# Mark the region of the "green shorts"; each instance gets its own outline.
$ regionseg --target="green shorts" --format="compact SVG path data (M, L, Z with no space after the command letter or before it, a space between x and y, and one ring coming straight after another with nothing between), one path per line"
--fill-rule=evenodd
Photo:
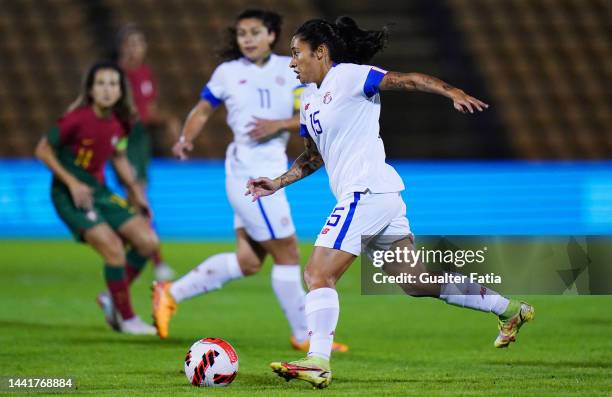
M75 207L70 193L67 187L59 183L54 183L52 187L52 201L57 213L64 223L71 231L74 237L78 241L84 241L84 232L89 229L99 224L106 223L114 230L118 229L127 221L137 214L136 210L128 204L126 200L110 191L107 187L103 186L92 187L94 190L94 208L89 211L81 209Z
M135 173L137 180L142 183L146 183L148 179L148 169L152 155L151 140L150 134L141 123L137 123L128 136L127 157Z

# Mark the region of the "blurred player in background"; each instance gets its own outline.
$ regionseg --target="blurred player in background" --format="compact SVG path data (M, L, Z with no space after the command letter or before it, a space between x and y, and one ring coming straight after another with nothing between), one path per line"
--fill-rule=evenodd
M126 74L140 119L146 128L140 128L136 131L132 131L129 136L127 153L128 159L133 168L137 178L139 187L145 195L148 182L148 169L152 153L152 147L150 131L156 129L163 128L174 140L180 133L180 123L178 119L161 111L157 102L158 93L157 86L151 69L145 62L147 47L146 39L142 30L136 24L128 24L121 29L118 34L118 63ZM156 280L171 280L175 274L173 270L163 259L160 248L152 256L154 267L154 272Z
M267 253L275 260L272 271L272 287L292 329L291 345L296 349L307 351L309 346L304 309L305 292L302 283L297 240L288 202L284 193L253 202L244 195L244 187L249 177L260 174L271 176L286 171L288 159L285 152L290 130L297 130L299 125L298 105L295 99L302 87L289 67L290 57L276 55L272 51L280 35L281 17L276 13L260 10L246 10L237 17L235 27L231 29L230 44L223 54L227 61L218 66L201 93L200 100L188 115L181 137L172 150L179 159L187 159L186 152L192 150L193 142L217 107L224 103L228 111L227 121L234 134L234 141L229 145L226 155L226 189L228 198L233 209L237 243L237 252L217 254L208 258L188 274L173 283L158 283L154 289L154 317L160 338L168 337L168 324L177 304L186 299L221 288L228 281L257 273L261 268ZM336 351L346 351L348 346L337 343L331 347Z
M128 87L122 70L113 63L101 62L92 66L86 74L80 95L58 122L39 143L36 149L36 155L53 173L51 195L54 206L59 216L78 241L86 242L104 258L104 275L109 294L101 294L98 299L105 312L107 322L116 330L131 334L155 334L155 328L143 322L133 311L130 299L129 286L142 270L148 258L158 249L159 241L146 218L138 213L137 208L144 214L150 214L149 205L138 184L126 156L127 134L140 126L134 125L137 115L131 101ZM110 158L128 192L130 205L121 197L111 192L105 183L104 166ZM129 244L130 250L125 253L123 240Z
M394 168L385 162L385 149L379 133L380 99L379 92L384 90L425 91L448 97L459 112L482 111L489 106L434 77L416 73L389 72L365 64L386 45L387 31L362 31L351 18L341 17L334 24L318 19L306 22L296 32L291 42L292 58L291 65L302 83L308 84L301 96L300 134L305 138L306 150L286 173L272 180L266 177L248 181L248 193L259 200L309 175L324 165L329 176L331 188L338 202L318 237L305 270L305 280L309 288L305 301L305 310L310 334L310 349L306 358L291 362L275 362L270 365L276 373L287 379L302 379L319 388L328 387L332 378L329 360L339 313L339 299L334 286L361 252L362 236L373 236L367 244L375 246L386 240L386 249L398 247L414 251L413 239L406 213L406 207L400 194L404 187L403 181ZM436 297L450 304L493 313L499 317L499 334L494 343L495 347L506 347L514 341L520 325L533 318L534 310L527 304L507 299L495 292L478 284L449 282L437 284L401 284L404 291L409 295ZM416 276L427 271L421 263L385 265L384 270L391 275L412 274Z

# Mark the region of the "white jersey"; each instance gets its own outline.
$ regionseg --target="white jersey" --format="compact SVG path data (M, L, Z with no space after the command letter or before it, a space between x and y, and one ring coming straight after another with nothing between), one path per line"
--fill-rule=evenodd
M245 58L222 63L215 70L210 80L203 89L200 95L201 99L207 100L214 108L224 102L227 109L227 122L233 133L234 137L232 144L228 148L226 158L226 173L239 177L278 176L287 170L286 146L289 138L289 132L285 131L261 144L247 135L252 128L249 124L255 121L254 117L269 119L286 119L292 117L294 110L294 90L300 87L300 82L289 67L290 57L272 54L265 66L259 67Z
M329 179L331 189L338 201L346 195L355 192L390 193L404 190L404 184L394 168L385 162L386 157L383 143L379 133L380 99L378 92L379 85L386 72L373 66L342 63L332 67L319 87L314 84L309 84L302 93L300 111L300 134L312 138L322 156Z

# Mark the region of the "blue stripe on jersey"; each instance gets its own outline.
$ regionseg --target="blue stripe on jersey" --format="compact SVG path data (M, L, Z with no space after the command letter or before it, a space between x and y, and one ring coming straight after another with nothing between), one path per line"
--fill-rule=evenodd
M354 192L354 201L350 205L349 211L341 229L335 242L333 248L339 250L345 237L353 218L357 204L360 199L361 193L359 192Z
M268 217L263 207L261 200L261 198L259 198L255 201L257 201L258 205L263 217L271 236L271 239L276 239L275 235Z
M200 94L200 98L207 101L211 104L213 108L215 108L220 105L223 101L215 96L206 85L202 90Z
M300 124L300 136L303 137L308 137L309 135L306 125L302 124Z
M364 84L363 90L366 96L369 98L373 96L379 92L379 86L381 82L385 75L386 74L382 72L372 68L369 72L367 76L366 80Z
M296 86L292 89L295 90L297 90L298 89L307 87L307 85L305 84L300 84Z

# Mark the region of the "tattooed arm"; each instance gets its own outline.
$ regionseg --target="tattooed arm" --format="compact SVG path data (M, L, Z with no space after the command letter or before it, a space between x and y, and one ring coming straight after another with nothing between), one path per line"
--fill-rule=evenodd
M410 73L388 72L383 78L379 87L380 91L389 90L420 91L438 94L450 98L453 102L455 109L463 113L467 111L473 113L475 108L480 111L487 109L489 105L475 98L468 95L460 89L454 87L437 78L428 75L417 73Z
M305 143L305 150L295 161L289 170L282 175L272 180L264 177L262 178L250 179L247 184L247 191L245 195L252 194L254 202L259 197L270 195L294 182L304 178L318 170L324 163L321 155L312 139L309 137L304 139Z

